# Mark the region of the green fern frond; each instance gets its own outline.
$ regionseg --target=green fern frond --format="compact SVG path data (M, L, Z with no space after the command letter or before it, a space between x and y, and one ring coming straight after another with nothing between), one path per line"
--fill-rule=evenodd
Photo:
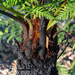
M39 4L39 1L37 0L32 0L37 4Z
M23 3L26 1L22 0L5 0L4 2L3 0L3 5L9 8L13 7L12 6L24 4Z
M32 13L33 15L34 13L37 17L41 18L43 16L48 19L54 19L54 18L48 11L44 11L44 8L42 7L35 7L31 9L28 11L28 12L25 16L25 17Z
M73 3L68 4L70 5L64 6L64 10L63 7L57 16L56 19L63 20L70 18L74 17L73 16L74 11L75 13L75 3L74 5L75 2Z
M63 9L62 7L60 11L55 18L55 20L51 23L52 24L48 26L47 29L47 30L52 26L57 23L58 23L59 20L67 20L69 18L73 18L74 17L73 14L75 11L75 2L70 3L72 2L70 2L67 6L62 6L65 8Z

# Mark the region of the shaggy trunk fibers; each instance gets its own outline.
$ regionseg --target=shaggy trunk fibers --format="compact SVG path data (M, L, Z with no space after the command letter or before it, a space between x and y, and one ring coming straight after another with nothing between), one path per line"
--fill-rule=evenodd
M33 31L32 38L30 38L28 37L25 41L23 36L25 36L26 35L22 34L22 38L23 38L22 42L19 46L18 50L17 51L18 56L17 67L17 75L58 75L58 72L56 68L57 55L59 50L59 47L57 45L57 36L54 40L53 37L53 35L57 32L56 29L56 25L52 27L50 32L50 36L47 35L46 32L47 34L46 29L48 21L43 17L41 19L37 18L33 20L31 20L31 21L33 25ZM49 39L48 44L48 48L46 48L46 36L48 36Z

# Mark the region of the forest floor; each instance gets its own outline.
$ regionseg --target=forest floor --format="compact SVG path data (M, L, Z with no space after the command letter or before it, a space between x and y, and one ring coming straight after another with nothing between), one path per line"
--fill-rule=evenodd
M2 40L1 47L3 48L0 48L0 75L16 75L17 69L17 59L16 52L15 52L17 48L16 48L15 44L13 47L11 44L6 43L6 40ZM73 52L71 47L67 47L65 52L64 55L60 57L57 61L58 62L67 69L71 69L71 64L74 59L75 61L75 49ZM65 47L63 46L62 46L58 54L60 54L61 53L63 48Z

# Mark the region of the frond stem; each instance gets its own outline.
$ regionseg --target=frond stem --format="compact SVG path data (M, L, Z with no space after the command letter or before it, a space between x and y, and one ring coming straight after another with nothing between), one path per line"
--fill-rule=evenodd
M18 12L13 9L6 8L5 6L1 5L0 4L0 8L1 8L8 11L17 15L27 20L27 21L29 25L29 33L30 31L29 36L31 34L32 35L33 30L33 26L29 18L24 17L24 15ZM27 26L26 25L26 27L27 27Z
M0 4L0 8L1 8L8 11L17 15L25 19L26 19L29 24L30 29L33 30L33 26L29 18L24 17L24 14L22 14L18 12L13 9L6 8L5 6L1 5Z
M33 0L31 0L32 8L34 8ZM37 18L36 17L36 15L34 13L33 19Z

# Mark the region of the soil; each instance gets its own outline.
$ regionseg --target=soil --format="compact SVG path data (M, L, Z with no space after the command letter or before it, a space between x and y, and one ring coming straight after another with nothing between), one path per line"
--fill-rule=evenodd
M16 75L17 69L17 57L15 52L17 48L15 45L13 47L10 42L9 45L6 41L8 40L5 39L3 40L2 41L0 51L0 75ZM12 42L12 41L11 40L11 42Z

